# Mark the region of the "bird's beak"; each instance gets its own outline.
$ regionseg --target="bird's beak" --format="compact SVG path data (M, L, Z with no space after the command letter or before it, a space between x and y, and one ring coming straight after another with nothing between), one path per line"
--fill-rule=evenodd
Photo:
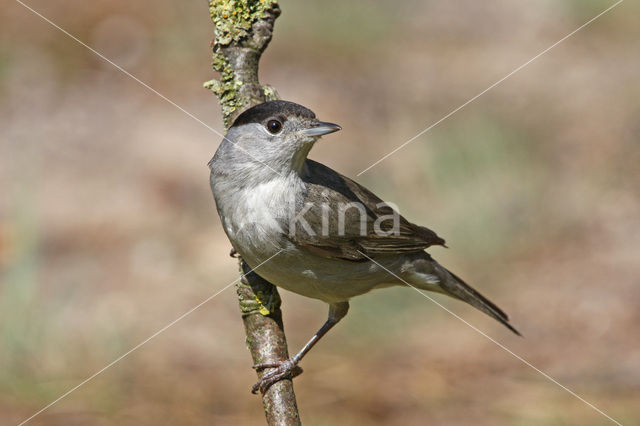
M319 136L332 133L338 131L342 129L339 125L333 123L317 121L312 124L310 128L304 130L303 133L307 136Z

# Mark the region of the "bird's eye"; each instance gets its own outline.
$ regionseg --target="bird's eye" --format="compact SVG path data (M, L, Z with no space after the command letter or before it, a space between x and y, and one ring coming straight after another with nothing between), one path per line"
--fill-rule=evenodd
M272 119L267 122L267 123L266 127L269 132L273 134L277 134L282 128L282 123L276 119Z

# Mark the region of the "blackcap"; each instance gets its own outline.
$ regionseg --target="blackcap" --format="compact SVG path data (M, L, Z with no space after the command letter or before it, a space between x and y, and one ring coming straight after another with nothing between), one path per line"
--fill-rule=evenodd
M256 273L277 286L308 297L321 300L329 304L329 313L327 321L301 351L287 361L257 365L257 369L271 368L254 387L252 392L265 391L273 382L296 375L298 362L325 333L347 314L350 299L378 288L393 286L413 286L419 289L443 293L466 302L499 321L515 333L519 334L509 323L507 315L493 303L433 259L424 249L434 245L444 246L445 241L427 228L411 223L399 214L394 206L383 201L366 188L326 166L307 158L309 151L321 136L341 130L341 126L318 120L312 111L295 103L284 101L269 101L250 108L238 116L209 164L211 188L224 229L234 249L252 269L260 265Z

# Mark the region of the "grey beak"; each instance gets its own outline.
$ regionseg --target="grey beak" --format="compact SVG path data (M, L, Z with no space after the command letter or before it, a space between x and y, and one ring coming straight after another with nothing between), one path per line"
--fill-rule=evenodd
M341 126L333 123L317 121L309 128L304 130L303 133L307 136L319 136L332 133L341 130Z

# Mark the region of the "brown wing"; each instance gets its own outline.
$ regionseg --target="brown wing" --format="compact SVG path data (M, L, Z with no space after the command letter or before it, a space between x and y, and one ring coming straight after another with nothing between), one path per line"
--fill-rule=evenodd
M368 260L362 253L370 256L385 254L419 252L433 245L444 245L445 241L427 228L413 224L400 215L373 193L352 180L315 161L307 160L303 178L307 184L307 191L304 208L304 218L314 232L306 232L301 229L289 236L296 244L320 256L337 258L355 261Z

